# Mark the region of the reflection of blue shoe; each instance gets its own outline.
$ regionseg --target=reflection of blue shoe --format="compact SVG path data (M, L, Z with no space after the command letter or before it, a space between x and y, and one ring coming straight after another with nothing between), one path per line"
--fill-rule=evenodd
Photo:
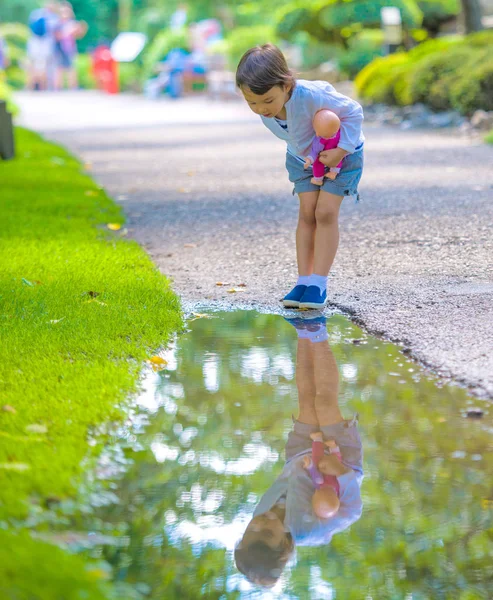
M315 329L311 326L316 326L316 329L318 329L320 325L326 326L326 317L322 315L316 316L316 314L311 317L309 312L306 316L298 316L299 312L297 316L289 317L288 316L284 317L286 321L293 325L297 329Z
M324 308L327 300L327 293L325 290L321 292L319 286L308 286L305 292L299 302L299 308L303 308L320 309Z
M285 307L298 308L299 306L300 300L304 294L308 286L302 285L297 285L283 298L282 302Z

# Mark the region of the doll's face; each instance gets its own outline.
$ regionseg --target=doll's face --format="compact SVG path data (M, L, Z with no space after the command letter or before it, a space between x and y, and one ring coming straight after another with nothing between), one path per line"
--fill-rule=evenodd
M260 95L254 94L247 85L240 88L246 101L253 112L268 118L276 117L282 110L287 101L289 100L291 88L288 84L284 86L273 86L266 94Z

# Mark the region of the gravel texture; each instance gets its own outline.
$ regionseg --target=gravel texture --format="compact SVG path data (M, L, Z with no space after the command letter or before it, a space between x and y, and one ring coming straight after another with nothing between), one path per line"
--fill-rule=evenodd
M91 172L122 205L128 217L129 234L146 248L162 272L172 277L175 289L187 303L206 302L281 311L279 300L296 281L294 237L297 217L297 198L292 196L284 166L285 144L272 136L242 104L213 102L202 99L154 103L138 97L105 97L92 93L35 95L24 93L18 97L24 112L23 122L62 143L93 165ZM361 184L362 204L344 199L341 217L341 244L330 279L329 302L348 313L370 331L402 344L409 353L440 375L468 386L475 395L493 398L493 270L493 148L451 132L408 131L372 125L364 129L367 136L365 173ZM245 283L236 294L226 291Z

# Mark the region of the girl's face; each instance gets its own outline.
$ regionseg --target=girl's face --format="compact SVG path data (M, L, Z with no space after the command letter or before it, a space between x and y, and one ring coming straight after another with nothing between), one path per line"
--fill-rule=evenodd
M249 524L243 536L242 543L248 546L257 541L262 541L268 546L272 548L278 548L283 542L286 536L286 531L282 522L274 512L269 511L254 518Z
M291 86L286 85L284 86L273 86L266 94L260 95L254 94L249 87L245 86L241 88L242 93L249 106L254 113L269 118L277 117L290 97Z

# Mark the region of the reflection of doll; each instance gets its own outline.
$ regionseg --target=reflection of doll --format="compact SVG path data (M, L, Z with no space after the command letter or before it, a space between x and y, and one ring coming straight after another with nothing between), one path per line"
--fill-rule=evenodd
M329 110L323 109L316 113L313 120L313 127L316 134L313 140L310 154L305 159L305 169L313 164L313 177L310 181L316 185L322 185L325 177L334 181L340 171L342 165L342 161L335 167L331 167L327 173L325 173L325 165L320 162L319 155L321 151L337 148L340 138L340 121L337 115Z
M338 512L340 504L339 498L340 490L339 483L335 474L327 474L334 473L339 469L334 470L332 463L334 459L325 454L325 446L329 449L331 455L336 458L340 462L342 458L339 449L334 440L328 440L324 444L322 432L311 433L312 443L312 456L304 456L303 466L308 472L316 489L312 498L312 506L315 514L320 518L329 518L333 516ZM341 462L340 467L345 470Z

